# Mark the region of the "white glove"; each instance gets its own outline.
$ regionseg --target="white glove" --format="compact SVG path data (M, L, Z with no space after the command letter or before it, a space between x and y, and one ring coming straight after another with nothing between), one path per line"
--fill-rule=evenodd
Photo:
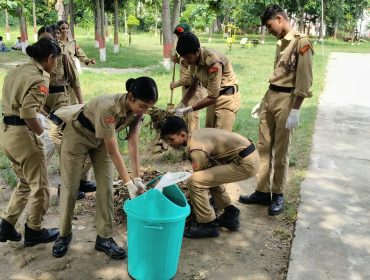
M181 101L175 108L175 110L185 108L186 107Z
M143 190L144 191L146 191L147 187L146 189L146 185L145 185L140 177L137 177L133 179L133 181L136 187L137 187Z
M185 115L191 112L193 112L193 110L192 106L188 106L188 107L177 109L175 109L175 113L174 115L179 117L183 117Z
M37 117L40 121L43 128L45 129L49 129L49 124L48 126L47 118L43 115L39 113L37 113Z
M55 150L55 146L51 139L50 138L46 129L44 129L43 133L37 136L42 142L44 147L44 151L46 159L47 164L48 163L53 155Z
M261 101L253 107L251 111L251 117L256 119L260 117L260 113L262 109L262 102L264 101Z
M125 184L126 188L127 187L129 194L130 198L132 199L138 196L137 195L138 187L134 184L135 183L131 180L126 183Z
M298 127L299 119L299 115L300 111L297 109L292 109L288 117L286 124L286 128L291 129Z

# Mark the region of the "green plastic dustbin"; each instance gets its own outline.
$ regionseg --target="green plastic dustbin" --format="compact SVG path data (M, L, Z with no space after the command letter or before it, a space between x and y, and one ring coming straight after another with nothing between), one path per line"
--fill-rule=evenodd
M176 275L181 248L186 217L190 214L190 208L182 192L177 185L172 185L164 188L162 192L152 189L132 200L127 200L124 204L124 210L127 214L128 272L131 277L137 280L166 280L171 279Z

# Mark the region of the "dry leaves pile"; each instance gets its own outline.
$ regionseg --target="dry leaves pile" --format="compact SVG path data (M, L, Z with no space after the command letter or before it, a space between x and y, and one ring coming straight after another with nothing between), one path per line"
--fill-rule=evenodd
M158 108L154 107L156 108L151 109L148 113L151 119L149 123L150 127L159 133L161 128L164 124L167 119L168 118L174 115L173 112L169 112L165 110Z

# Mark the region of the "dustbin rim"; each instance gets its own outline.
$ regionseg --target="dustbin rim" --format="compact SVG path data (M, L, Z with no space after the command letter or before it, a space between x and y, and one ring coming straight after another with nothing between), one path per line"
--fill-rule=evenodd
M190 207L185 198L185 206L180 206L176 204L165 196L163 194L163 199L165 199L173 205L173 206L178 207L184 210L184 214L173 218L161 218L163 219L157 218L149 218L145 216L139 214L131 210L129 206L130 200L126 200L123 206L123 210L126 212L127 216L128 216L132 217L141 221L153 222L160 223L167 223L176 222L182 220L187 217L190 213ZM163 193L156 189L152 189L148 191L156 191L160 193Z

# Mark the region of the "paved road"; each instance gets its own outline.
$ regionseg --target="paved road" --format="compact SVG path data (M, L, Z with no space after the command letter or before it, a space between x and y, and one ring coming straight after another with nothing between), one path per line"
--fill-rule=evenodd
M370 54L360 54L332 53L330 57L326 87L321 98L316 123L309 169L306 180L301 184L301 203L298 209L298 219L291 253L287 280L320 280L331 279L360 280L370 279L370 83Z

